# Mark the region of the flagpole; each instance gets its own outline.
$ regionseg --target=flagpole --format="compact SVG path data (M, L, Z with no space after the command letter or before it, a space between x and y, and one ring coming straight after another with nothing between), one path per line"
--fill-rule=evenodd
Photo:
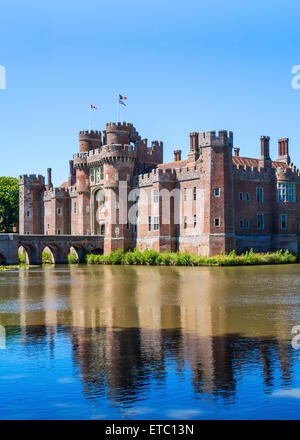
M116 122L120 122L120 99L118 99L118 121Z
M89 107L89 131L91 131L91 104Z

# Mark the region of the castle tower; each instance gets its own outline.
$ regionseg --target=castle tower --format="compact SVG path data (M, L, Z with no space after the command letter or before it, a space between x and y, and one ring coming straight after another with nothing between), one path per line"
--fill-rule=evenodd
M131 135L133 128L131 123L110 123L106 125L105 137L106 147L102 147L101 161L103 165L104 183L103 187L105 208L96 220L104 226L104 253L106 254L117 249L122 249L126 250L132 246L133 226L128 224L128 193L131 188L131 184L136 162L136 148L132 141Z
M235 231L234 218L233 184L232 177L232 159L233 133L230 131L220 130L218 134L214 131L199 133L199 147L202 151L204 165L206 173L206 190L209 190L208 199L206 205L208 211L206 216L207 220L204 232L208 233L209 241L208 246L210 255L216 255L222 250L227 253L236 248L234 235Z
M45 188L45 180L43 176L39 175L21 175L19 178L19 234L44 234L43 225L43 195Z
M102 143L102 140L101 131L96 131L92 130L90 131L80 131L79 134L79 142L80 146L79 151L82 152L87 152L101 147Z

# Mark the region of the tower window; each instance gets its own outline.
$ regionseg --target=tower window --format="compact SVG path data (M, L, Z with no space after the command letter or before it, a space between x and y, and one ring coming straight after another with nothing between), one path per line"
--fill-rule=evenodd
M157 203L158 201L158 190L154 190L154 203Z
M264 214L257 214L257 229L262 230L264 229Z
M57 215L61 215L62 213L62 209L61 208L57 208Z
M220 227L220 218L216 218L215 217L214 222L215 227Z
M154 230L158 230L159 228L159 217L154 217Z
M150 233L151 229L151 216L149 216L148 219L148 230Z
M187 188L184 188L184 201L187 201Z
M248 192L246 192L245 195L245 200L248 201L250 200L250 196Z
M281 229L286 230L287 228L287 216L286 214L282 214L281 217Z
M240 229L244 229L244 220L241 219L240 222Z
M184 216L184 229L187 229L187 216Z
M239 200L242 201L243 199L243 193L241 192L239 192Z
M263 188L258 188L260 187L256 188L256 198L257 202L262 203L263 201Z
M197 217L195 214L193 217L193 223L194 229L196 227L197 223Z
M220 188L216 188L215 187L214 192L215 197L220 197L220 190L221 192Z
M30 217L30 211L27 211L26 213L27 217Z
M100 235L105 235L105 224L101 224L100 229Z
M194 202L196 200L197 196L197 188L195 187L193 187L193 196Z
M57 235L61 235L61 229L57 229Z

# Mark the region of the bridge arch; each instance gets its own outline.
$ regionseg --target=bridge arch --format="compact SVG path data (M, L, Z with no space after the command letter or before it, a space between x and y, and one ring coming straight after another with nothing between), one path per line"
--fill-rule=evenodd
M0 265L6 265L6 258L1 252L0 255Z

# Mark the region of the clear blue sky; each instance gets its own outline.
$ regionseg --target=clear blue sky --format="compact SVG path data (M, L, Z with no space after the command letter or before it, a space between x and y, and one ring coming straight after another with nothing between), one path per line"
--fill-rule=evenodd
M128 105L122 109L121 119L133 123L143 138L163 140L165 148L165 161L172 160L174 148L181 148L186 156L189 143L189 132L228 128L234 132L235 146L241 147L241 155L259 157L259 135L271 135L271 153L273 158L277 158L277 138L289 136L292 160L300 167L300 92L291 88L292 66L300 63L300 38L299 27L300 5L298 0L226 0L145 1L53 0L12 0L0 6L0 65L5 66L7 73L7 90L0 90L0 146L1 150L0 175L17 176L24 173L40 173L46 175L46 167L52 167L54 184L58 185L68 178L68 161L78 149L78 130L88 129L88 108L91 103L100 108L94 112L93 128L103 129L106 122L116 120L117 98L119 92L128 96Z

